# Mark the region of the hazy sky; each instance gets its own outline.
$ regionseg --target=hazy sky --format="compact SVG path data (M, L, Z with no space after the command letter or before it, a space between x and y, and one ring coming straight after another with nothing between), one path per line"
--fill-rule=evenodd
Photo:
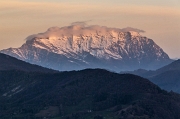
M46 31L49 27L56 26L62 27L69 25L73 22L82 21L86 21L90 25L100 25L104 26L120 28L131 27L141 29L146 32L140 34L152 39L172 58L180 58L180 0L91 0L87 1L83 0L0 0L0 50L11 47L19 47L25 42L25 38L30 35L35 34Z

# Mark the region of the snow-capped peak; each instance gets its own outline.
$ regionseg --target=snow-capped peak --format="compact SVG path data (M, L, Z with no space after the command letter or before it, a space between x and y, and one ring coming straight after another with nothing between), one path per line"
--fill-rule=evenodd
M123 65L127 63L128 65L123 67L130 67L134 66L134 68L139 67L137 68L142 68L141 66L150 62L155 61L161 61L165 59L169 59L168 54L164 53L162 49L150 39L141 36L139 32L143 32L142 30L134 29L129 27L124 29L114 28L110 28L103 26L93 25L95 26L90 26L74 24L74 25L62 27L61 28L57 27L53 27L49 28L46 32L28 36L26 43L19 48L15 49L9 49L1 51L1 52L18 58L32 63L39 64L46 67L58 69L58 66L51 61L58 59L58 63L62 64L62 61L65 62L64 67L69 66L73 63L77 66L76 69L78 69L80 64L87 68L89 66L105 68L107 64L98 65L102 63L114 64L116 65L110 66L112 70L114 68L119 69ZM66 69L61 68L62 71ZM111 60L113 62L107 62ZM67 69L73 69L72 67Z

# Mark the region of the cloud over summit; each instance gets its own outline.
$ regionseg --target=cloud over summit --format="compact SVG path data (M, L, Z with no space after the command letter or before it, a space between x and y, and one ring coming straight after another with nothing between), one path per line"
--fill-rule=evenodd
M134 32L143 33L146 31L135 28L129 27L127 27L120 30L124 31L122 32L134 31Z
M80 26L86 26L87 25L87 21L79 21L71 23L71 26L79 25Z
M61 27L57 27L57 26L49 28L48 29L46 32L42 33L34 34L27 37L26 40L30 40L36 37L39 38L56 37L68 36L77 35L75 36L84 35L90 35L96 33L104 35L104 34L108 34L110 32L127 32L131 31L139 33L142 33L146 31L138 29L137 28L133 28L129 27L121 29L119 28L112 28L104 26L94 25L90 25L88 26L86 22L74 22L72 23L70 24L72 25Z

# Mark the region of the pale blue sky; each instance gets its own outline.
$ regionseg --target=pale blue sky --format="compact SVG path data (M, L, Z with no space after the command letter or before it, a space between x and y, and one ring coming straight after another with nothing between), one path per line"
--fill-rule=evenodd
M73 22L80 21L88 21L87 23L90 25L101 25L111 27L116 27L120 28L129 27L133 27L147 31L141 35L147 36L152 39L161 47L168 53L171 58L180 58L180 32L180 0L91 0L87 1L83 0L23 0L7 0L5 1L0 1L0 43L0 50L11 47L19 47L25 42L24 39L29 35L37 33L46 31L49 27L56 26L62 27L69 25Z

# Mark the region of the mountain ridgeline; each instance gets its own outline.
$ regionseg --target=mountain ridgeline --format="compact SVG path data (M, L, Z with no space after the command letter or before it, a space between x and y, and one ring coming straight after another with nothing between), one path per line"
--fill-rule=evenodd
M3 50L1 52L17 58L30 63L39 65L45 67L62 71L75 70L79 70L87 68L101 68L110 70L114 71L118 71L133 70L141 68L146 69L156 69L167 64L171 62L168 56L154 41L148 38L142 36L136 31L123 31L122 29L112 28L97 26L91 26L73 25L60 28L56 27L49 28L45 33L41 33L29 36L25 44L24 44L19 48L11 48Z
M141 76L148 79L154 83L159 86L163 89L167 90L168 91L173 91L179 93L180 93L180 59L178 60L177 60L163 67L156 70L150 70L152 71L144 70L142 69L130 72L125 72L128 73L129 73Z

